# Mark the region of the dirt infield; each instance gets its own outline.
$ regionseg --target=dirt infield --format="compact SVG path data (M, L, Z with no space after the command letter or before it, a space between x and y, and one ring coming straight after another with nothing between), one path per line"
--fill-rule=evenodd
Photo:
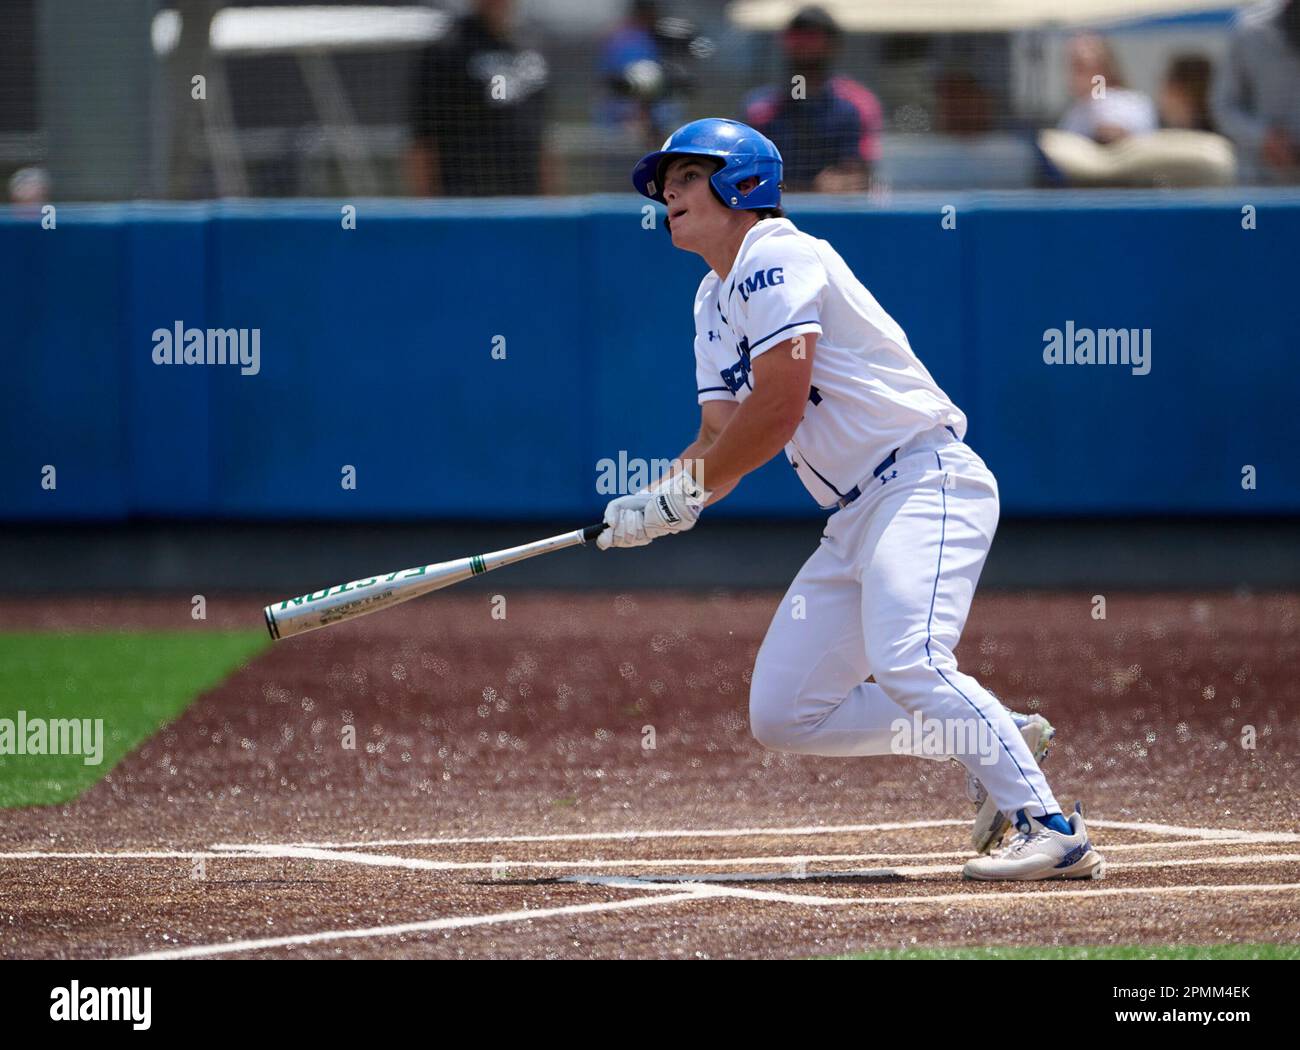
M637 957L803 956L918 945L1293 942L1300 939L1299 729L1300 595L1107 596L1106 620L1093 619L1091 595L991 595L978 598L958 658L1012 706L1044 712L1061 731L1045 770L1060 800L1082 799L1109 870L1104 882L1018 886L961 883L969 810L956 766L914 759L819 759L767 753L749 737L746 710L749 670L778 595L511 594L501 621L487 595L448 594L273 646L132 754L74 805L6 812L0 823L0 955L80 957L167 953L202 956ZM209 599L209 621L192 625L187 598L0 603L0 628L258 627L262 597Z

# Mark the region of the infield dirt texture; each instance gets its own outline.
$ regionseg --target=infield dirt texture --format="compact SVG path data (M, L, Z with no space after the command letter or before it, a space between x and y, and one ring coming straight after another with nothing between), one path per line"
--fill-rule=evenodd
M1300 939L1300 821L1297 817L1300 597L1293 595L1108 595L1107 619L1094 620L1089 594L985 595L977 598L958 658L1013 707L1045 713L1060 730L1045 770L1061 802L1081 801L1109 870L1103 882L1011 885L961 883L970 813L956 766L904 757L853 761L767 753L748 735L748 672L779 595L510 594L505 620L492 618L491 591L439 596L266 648L128 755L74 803L6 810L0 822L0 956L95 957L158 953L203 957L810 957L929 946L1293 943ZM226 630L258 626L266 595L208 598L208 621L191 625L188 598L0 603L0 630Z

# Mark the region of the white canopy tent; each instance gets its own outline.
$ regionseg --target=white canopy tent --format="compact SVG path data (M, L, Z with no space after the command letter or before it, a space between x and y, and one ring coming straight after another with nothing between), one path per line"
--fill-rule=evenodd
M453 20L448 13L430 8L386 6L320 7L223 7L211 17L206 41L208 54L215 60L208 68L208 79L216 79L208 104L201 109L218 189L223 195L244 196L248 188L243 151L234 124L222 61L239 56L285 54L295 57L349 192L363 197L378 193L379 181L334 59L337 54L354 51L407 49L423 46L445 35ZM153 19L151 36L154 53L164 60L173 54L180 39L183 14L175 9L162 9Z
M1221 28L1235 9L1249 5L1250 0L1094 0L815 0L845 31L865 33L954 34L1007 34L1011 42L1010 92L1015 111L1034 124L1053 122L1068 100L1062 72L1064 37L1072 31L1087 30L1125 34L1117 48L1123 66L1127 49L1131 85L1151 93L1158 88L1158 78L1166 56L1178 47L1214 58L1221 54L1226 36ZM734 0L726 9L728 18L739 28L752 31L777 31L811 0ZM1179 16L1220 16L1177 24Z
M429 8L382 6L334 7L280 7L221 8L210 23L210 48L219 55L322 51L334 52L424 45L444 34L452 19L448 13ZM179 38L181 13L171 8L159 11L153 20L152 37L155 53L161 56L170 53Z
M1228 9L1238 5L1222 0L819 0L820 5L846 32L1004 32L1102 26L1138 20ZM736 0L727 7L728 19L741 28L759 31L780 30L806 4L804 0Z

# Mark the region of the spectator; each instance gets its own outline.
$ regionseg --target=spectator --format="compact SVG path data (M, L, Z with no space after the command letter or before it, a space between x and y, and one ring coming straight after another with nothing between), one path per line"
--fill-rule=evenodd
M948 69L941 73L935 83L936 113L936 130L941 133L960 135L984 134L994 130L995 101L977 77L964 69Z
M785 159L784 184L787 189L834 193L861 192L868 188L872 168L879 156L879 138L882 121L880 103L869 89L846 76L831 74L831 64L841 36L838 25L819 7L807 7L797 13L781 36L788 78L783 84L761 88L745 100L745 120L773 140ZM791 79L797 76L804 78L798 85Z
M409 189L416 195L479 196L549 193L550 167L542 142L548 70L542 54L517 42L513 33L514 0L476 0L472 11L458 20L446 38L423 51L417 61L411 101L411 146L406 160Z
M1279 182L1300 181L1300 0L1273 0L1242 12L1234 25L1225 64L1216 78L1212 95L1212 109L1220 130L1236 143L1247 177Z
M1205 56L1186 54L1176 56L1171 62L1162 87L1159 103L1162 127L1212 132L1214 128L1209 105L1209 89L1212 72L1211 62Z
M1075 100L1058 124L1060 129L1082 135L1102 144L1112 143L1128 136L1147 133L1158 129L1157 109L1151 98L1144 93L1127 88L1109 44L1099 36L1085 32L1072 37L1068 51L1070 91Z
M686 19L660 17L658 0L633 0L628 18L608 34L602 43L598 69L606 92L597 105L597 120L604 126L631 128L647 149L655 149L668 133L685 121L681 99L694 87L693 57L708 45L695 35L695 26Z
M8 182L9 200L16 205L29 206L43 205L48 202L51 189L50 177L46 169L34 166L19 169L13 173Z

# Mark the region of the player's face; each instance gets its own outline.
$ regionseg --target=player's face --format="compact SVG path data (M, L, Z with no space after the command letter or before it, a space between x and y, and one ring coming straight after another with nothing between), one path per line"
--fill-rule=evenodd
M734 214L721 203L712 192L709 182L714 167L707 162L688 158L670 162L665 168L663 194L670 222L670 231L674 246L685 250L698 252L701 248L722 238Z

